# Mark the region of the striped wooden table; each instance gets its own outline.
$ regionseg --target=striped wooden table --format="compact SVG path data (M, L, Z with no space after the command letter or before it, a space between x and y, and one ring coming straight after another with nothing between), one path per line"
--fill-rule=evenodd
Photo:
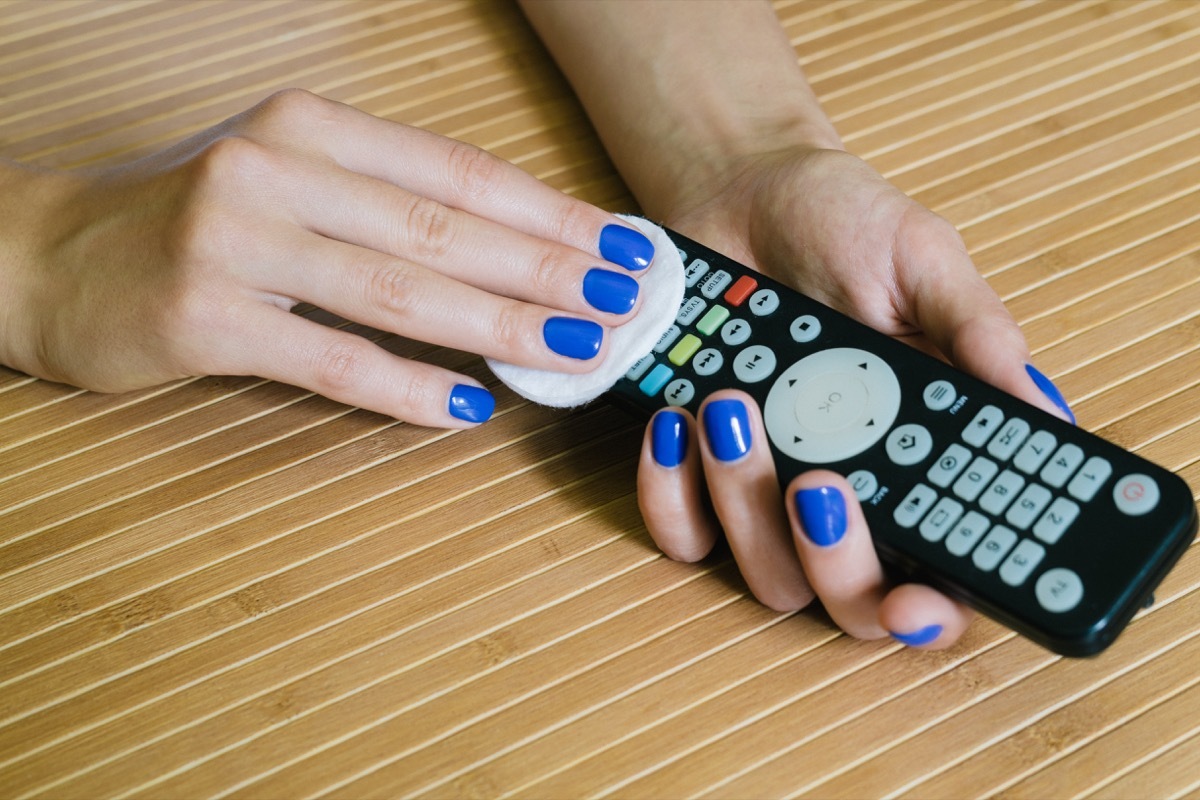
M639 521L633 481L640 426L604 404L568 414L530 406L500 388L497 418L468 434L419 429L255 378L196 379L124 396L94 395L0 369L0 795L7 797L775 797L1200 797L1200 559L1191 551L1160 588L1159 599L1102 658L1063 661L981 620L955 650L933 655L842 637L818 611L781 617L750 600L727 560L680 565L658 555ZM1040 365L1068 395L1082 424L1200 483L1200 4L1178 1L809 0L776 4L802 60L849 147L961 229L979 266L1023 325ZM132 159L215 123L285 86L297 86L482 145L562 189L617 211L633 207L572 96L513 5L482 0L431 2L12 0L0 4L0 155L65 168ZM496 388L475 358L391 340L388 346L466 370Z

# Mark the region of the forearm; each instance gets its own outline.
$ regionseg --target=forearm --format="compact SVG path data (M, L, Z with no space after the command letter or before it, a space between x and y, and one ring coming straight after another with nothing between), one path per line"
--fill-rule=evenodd
M609 153L647 214L660 217L676 209L689 186L719 177L742 156L799 146L841 148L840 140L807 83L771 6L764 2L668 2L661 0L590 0L575 2L523 0L523 7L584 104Z

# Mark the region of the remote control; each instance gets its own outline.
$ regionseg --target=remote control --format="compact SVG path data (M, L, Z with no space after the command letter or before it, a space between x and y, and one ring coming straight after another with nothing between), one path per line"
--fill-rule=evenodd
M1045 647L1067 656L1088 656L1106 649L1139 609L1151 601L1153 590L1190 544L1197 530L1196 506L1187 484L1170 472L951 367L672 231L667 232L684 258L686 291L675 323L610 392L648 415L667 405L686 407L694 413L705 396L721 388L741 388L759 403L781 483L817 465L845 475L860 501L880 558L898 576L931 584Z

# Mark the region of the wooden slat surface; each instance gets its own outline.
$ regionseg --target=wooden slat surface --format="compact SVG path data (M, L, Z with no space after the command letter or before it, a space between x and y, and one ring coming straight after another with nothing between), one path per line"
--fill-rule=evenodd
M419 429L255 378L196 379L118 397L91 394L0 369L0 795L7 797L917 797L1197 797L1200 793L1200 560L1190 551L1116 647L1093 661L1061 660L981 620L954 650L932 655L842 637L817 610L781 617L752 602L727 559L682 566L658 555L639 520L633 482L640 426L604 404L569 414L530 406L499 387L475 359L364 331L397 351L469 371L497 391L497 418L468 434ZM977 264L1023 325L1040 366L1063 388L1084 425L1200 483L1200 3L1189 0L781 0L776 6L817 91L851 149L961 228ZM54 167L119 162L151 152L241 110L281 87L298 86L489 148L559 188L618 211L634 209L575 101L514 6L483 0L179 0L0 1L0 154Z

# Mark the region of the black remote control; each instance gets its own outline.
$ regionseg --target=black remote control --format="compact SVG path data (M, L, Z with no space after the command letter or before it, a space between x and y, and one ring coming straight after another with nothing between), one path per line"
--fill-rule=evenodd
M667 231L683 257L687 290L675 324L611 391L647 414L670 404L696 411L703 398L717 389L735 387L748 392L760 405L781 483L817 465L845 474L859 498L881 559L904 578L929 583L1048 648L1066 656L1095 655L1112 642L1191 543L1197 529L1196 507L1189 486L1172 473L897 341L681 235Z

